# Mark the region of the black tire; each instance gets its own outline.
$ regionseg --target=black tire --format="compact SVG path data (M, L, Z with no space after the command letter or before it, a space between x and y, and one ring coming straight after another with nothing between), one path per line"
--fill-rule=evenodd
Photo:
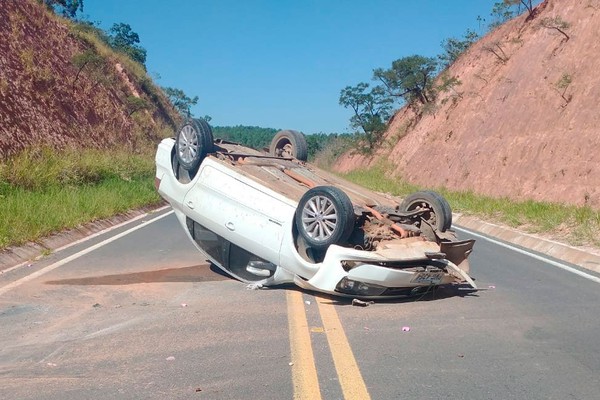
M446 230L451 228L452 224L452 210L450 205L446 199L440 193L433 191L423 191L427 193L428 193L437 198L440 204L442 205L443 209L443 213L446 223L447 227L444 229Z
M187 171L196 171L207 154L213 151L213 139L212 130L209 124L204 119L188 119L180 128L177 134L175 146L175 155L180 166Z
M452 212L450 206L444 197L439 194L439 193L431 191L420 191L412 194L405 198L399 207L400 211L414 211L420 209L424 209L428 210L423 215L423 219L441 232L448 230L452 224Z
M300 132L292 130L282 130L275 135L271 142L269 152L272 156L281 157L288 157L295 158L301 161L307 161L308 149L307 142L305 136Z
M181 183L185 184L190 183L192 179L196 174L197 170L193 170L189 171L182 168L176 156L175 148L173 148L171 158L172 167L173 173L176 179Z
M307 191L300 200L295 215L295 222L300 235L310 247L316 250L323 250L333 244L344 244L350 236L354 228L355 218L353 206L349 197L339 188L330 186L318 186Z

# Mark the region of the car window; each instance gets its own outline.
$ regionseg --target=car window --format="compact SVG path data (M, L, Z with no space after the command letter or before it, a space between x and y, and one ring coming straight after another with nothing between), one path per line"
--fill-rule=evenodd
M249 281L256 281L272 275L275 269L275 265L243 249L211 231L205 227L189 218L187 218L187 225L194 240L203 251L223 268L236 276ZM263 273L259 275L248 270L248 266L253 266L255 271L260 269Z
M224 267L228 266L230 243L218 235L217 235L203 226L195 222L188 218L188 228L194 240L203 251L217 262Z

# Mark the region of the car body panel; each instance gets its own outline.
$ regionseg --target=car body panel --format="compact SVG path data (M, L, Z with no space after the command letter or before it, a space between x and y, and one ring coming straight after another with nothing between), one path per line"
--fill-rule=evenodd
M299 241L294 219L299 200L308 189L307 183L335 186L343 190L353 202L355 214L364 216L373 207L397 207L398 201L391 196L373 192L313 166L296 160L269 157L260 152L233 143L216 142L217 151L204 159L194 177L189 181L179 182L175 172L173 139L164 139L158 146L156 157L158 193L171 204L189 239L217 266L238 279L260 286L293 282L304 288L337 295L370 298L397 297L396 293L388 296L386 289L410 289L468 281L475 287L468 275L440 252L440 244L420 237L396 238L380 242L373 251L335 245L329 246L321 260L310 258ZM456 246L446 243L445 248L454 254L454 259L468 268L467 258L473 243L456 242ZM350 294L339 290L350 281L365 286L371 285L375 292ZM249 267L257 265L274 270L263 277L250 274L240 269L247 260ZM220 239L223 248L217 251L215 246ZM374 295L379 287L383 291ZM236 254L241 256L234 260Z
M194 184L196 189L186 192L183 202L188 214L191 218L224 237L232 236L235 244L275 264L279 264L279 256L283 233L284 221L292 217L294 213L294 207L243 181L238 174L233 174L228 170L219 169L211 159L207 159L200 167L198 179Z

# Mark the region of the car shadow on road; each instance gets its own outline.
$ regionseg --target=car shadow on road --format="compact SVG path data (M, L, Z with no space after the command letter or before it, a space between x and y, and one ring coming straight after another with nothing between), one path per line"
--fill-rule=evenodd
M230 277L221 273L218 269L208 264L201 264L187 267L162 269L151 271L146 271L118 274L67 279L48 281L44 283L51 285L126 285L144 283L175 282L204 282L219 281L231 279Z

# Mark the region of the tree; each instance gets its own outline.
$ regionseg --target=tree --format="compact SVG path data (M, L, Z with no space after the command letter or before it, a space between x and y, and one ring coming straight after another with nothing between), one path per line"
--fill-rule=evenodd
M392 109L393 100L382 86L376 86L369 90L369 84L365 83L360 83L353 87L349 85L340 92L339 104L354 111L354 115L350 120L352 128L361 129L367 142L369 152L380 141L386 128L387 121L390 117Z
M182 116L187 117L191 116L191 106L196 105L199 99L198 96L191 98L184 93L183 90L175 88L167 87L162 87L165 93L173 105Z
M501 44L498 40L490 45L488 45L484 46L483 49L495 55L502 63L506 63L508 61L509 57L504 51L502 47L502 42Z
M393 62L391 68L387 70L379 69L374 70L373 79L381 81L385 87L385 91L392 97L403 98L406 103L414 106L417 101L423 105L435 100L435 91L433 85L433 81L437 73L439 65L435 58L417 55L413 55L399 59Z
M137 112L148 108L148 102L145 100L139 97L133 96L128 96L125 101L125 104L128 111L128 116L130 116Z
M322 132L316 133L305 135L307 143L308 153L308 160L314 160L315 156L333 143L343 138L347 140L350 138L350 134L342 134L332 133L328 134Z
M540 23L542 27L550 29L554 29L561 33L566 39L563 40L567 41L570 39L569 35L565 31L570 27L570 23L564 21L559 15L554 17L547 17L543 19Z
M442 74L439 80L439 84L436 89L441 92L446 92L451 91L457 97L462 98L462 94L457 91L455 87L462 85L462 82L458 78L454 76L450 76L447 74Z
M95 51L91 49L87 49L82 53L75 54L72 58L73 65L77 68L77 72L72 84L74 90L80 75L85 68L88 68L92 71L102 71L97 73L103 73L104 68L107 61Z
M110 29L110 45L116 50L126 54L132 59L145 66L146 57L147 53L145 49L137 44L140 43L139 35L131 29L130 24L120 23L115 23Z
M515 12L512 8L512 5L504 1L500 2L494 3L491 14L493 21L489 26L490 31L491 30L501 25L515 16Z
M443 55L438 56L441 62L443 67L446 68L455 62L457 58L473 44L480 37L477 33L469 29L468 29L463 36L463 40L458 39L454 38L445 39L442 43L442 47L444 51Z
M306 140L307 144L307 148L308 158L310 159L314 158L315 154L322 150L325 145L327 144L330 139L338 136L333 134L331 135L327 135L323 133L314 133L316 134L305 135Z
M518 12L520 15L520 6L523 5L527 10L530 16L531 15L533 14L533 9L532 0L503 0L503 2L509 6L518 6L519 8Z
M563 73L563 74L557 83L556 81L555 88L561 96L565 102L564 108L572 99L572 95L566 95L566 92L572 82L572 77L571 75L567 73Z
M79 11L83 12L83 0L43 0L43 3L49 8L55 11L59 11L65 17L73 19L76 15L78 10Z

